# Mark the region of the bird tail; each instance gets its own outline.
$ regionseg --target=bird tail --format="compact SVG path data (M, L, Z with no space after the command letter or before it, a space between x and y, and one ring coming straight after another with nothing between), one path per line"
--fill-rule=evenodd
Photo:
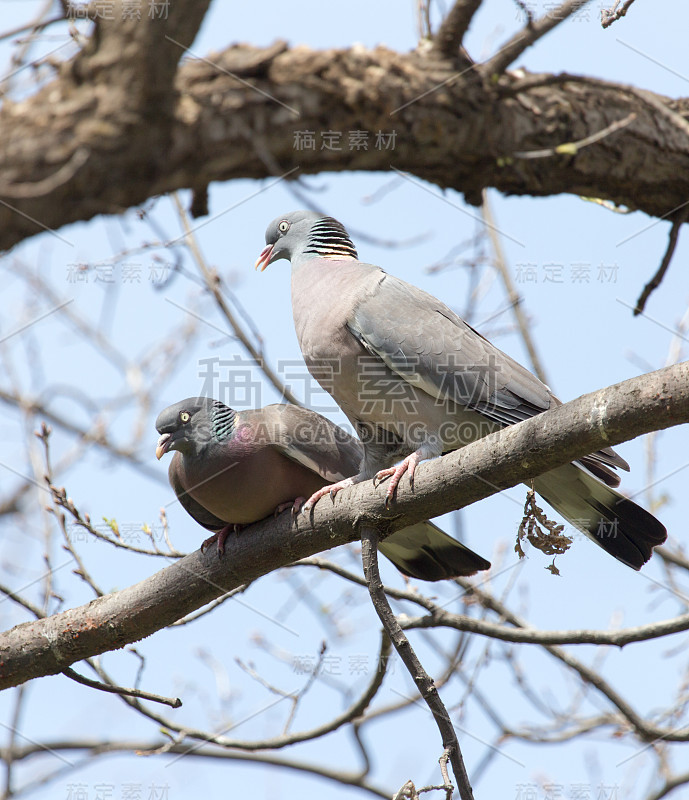
M379 543L379 550L405 575L427 581L435 581L462 576L470 576L481 570L489 569L492 564L441 530L431 522L422 522L394 533Z
M542 497L562 516L615 558L637 571L651 558L654 547L666 541L666 529L653 515L577 465L569 464L543 474L534 480L534 489Z

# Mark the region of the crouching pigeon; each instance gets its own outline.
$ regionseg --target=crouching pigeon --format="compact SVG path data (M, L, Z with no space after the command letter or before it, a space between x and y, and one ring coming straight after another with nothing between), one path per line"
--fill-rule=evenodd
M290 404L274 404L258 410L236 411L215 400L201 397L186 399L163 410L155 421L160 437L155 451L158 459L169 451L175 451L169 469L169 480L181 504L194 520L216 534L203 545L216 541L219 552L223 552L225 539L230 531L262 519L289 506L297 510L305 498L321 488L356 472L363 456L361 444L352 436L317 413ZM430 581L470 575L490 568L490 563L429 522L423 522L394 533L380 542L379 549L404 575Z

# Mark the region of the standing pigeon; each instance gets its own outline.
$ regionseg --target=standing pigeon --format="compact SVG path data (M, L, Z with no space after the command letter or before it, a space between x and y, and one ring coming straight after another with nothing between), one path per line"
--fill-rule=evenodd
M218 552L223 553L225 539L230 530L257 521L289 506L299 507L306 496L356 471L363 455L361 444L353 437L317 413L289 404L269 405L262 409L238 412L215 400L201 397L186 399L163 410L155 421L160 437L155 451L158 459L171 450L176 450L169 468L169 480L182 506L200 525L217 533L203 544L217 540ZM490 563L428 522L423 522L391 534L378 547L404 575L430 581L470 575L490 567Z
M255 263L258 269L284 257L292 263L291 292L295 327L305 362L312 375L333 397L354 426L364 446L364 457L356 474L314 493L304 507L307 511L320 497L366 479L390 477L386 498L389 503L402 475L408 471L411 483L417 464L559 405L560 401L531 373L485 339L438 299L374 266L361 262L346 229L335 219L310 211L296 211L274 219L266 231L266 246ZM617 559L637 570L652 557L653 547L666 541L665 527L649 513L612 489L621 481L612 468L630 469L627 463L609 447L539 476L534 481L535 490L571 523Z

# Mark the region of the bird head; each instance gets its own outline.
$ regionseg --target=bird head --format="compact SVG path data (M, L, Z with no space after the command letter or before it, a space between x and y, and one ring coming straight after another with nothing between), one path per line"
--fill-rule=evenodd
M357 258L357 252L343 225L333 218L313 211L301 210L283 215L272 221L265 232L266 246L262 251L255 264L255 268L263 270L270 264L280 259L292 260L296 255L306 255L336 258Z
M218 440L229 433L234 426L234 411L221 403L210 398L198 397L183 400L163 410L156 419L156 429L160 435L156 448L156 455L158 459L171 450L178 450L184 455L198 455L212 441Z

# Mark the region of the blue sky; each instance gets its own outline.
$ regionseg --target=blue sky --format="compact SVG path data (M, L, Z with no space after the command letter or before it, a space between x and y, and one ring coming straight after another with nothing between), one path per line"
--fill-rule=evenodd
M491 190L490 201L551 387L564 401L665 364L669 351L684 358L686 342L675 334L689 299L685 264L689 250L684 232L666 280L647 305L647 316L633 319L629 308L659 264L670 226L639 213L620 216L572 195L541 199L506 198ZM182 346L184 356L162 385L136 449L153 477L145 478L94 448L60 478L81 509L124 525L157 524L158 509L166 505L173 541L181 550L194 550L205 535L173 501L164 463L156 463L154 419L159 409L204 389L202 360L219 357L227 365L246 356L197 282L180 277L160 292L148 280L154 261L138 247L155 235L132 209L120 217L100 218L36 237L4 256L1 334L15 329L29 313L39 314L47 305L15 270L36 270L50 278L57 293L131 360L147 352L166 335L181 336L191 309L205 320ZM351 674L348 665L377 652L378 622L364 593L306 570L291 570L260 579L237 603L231 601L191 627L163 630L136 647L147 658L143 685L155 692L182 695L184 707L167 715L191 725L223 728L247 719L235 732L250 739L276 734L284 723L287 711L235 664L238 657L277 685L292 691L304 682L295 665L307 662L326 638L333 669L302 705L295 727L303 730L336 713L366 685L369 675ZM384 173L308 176L301 190L351 229L361 257L441 297L517 360L527 360L493 269L479 269L480 296L467 308L470 276L462 266L431 272L427 268L452 258L452 249L481 230L476 211L460 195ZM525 496L517 487L439 523L496 564L489 590L507 597L536 626L562 629L636 625L677 614L687 603L667 589L664 570L655 562L636 575L580 536L559 564L560 579L545 570L549 560L532 549L520 565L511 551ZM197 220L197 239L208 263L221 273L262 337L269 362L299 371L300 353L292 327L288 262L277 262L261 275L252 271L269 220L301 205L284 183L238 181L210 186L210 220ZM689 9L675 5L662 14L641 1L606 32L598 24L601 3L594 3L525 53L516 63L533 71L567 71L628 83L676 98L689 95L685 50ZM415 3L356 2L326 8L313 2L261 4L261 12L215 0L192 50L204 57L237 41L266 46L278 38L312 47L387 46L404 51L416 46ZM130 393L140 377L102 358L57 314L3 353L2 378L85 425L108 397ZM622 763L640 749L632 740L592 737L584 741L537 747L509 741L476 781L476 796L517 796L525 785L561 784L565 796L578 784L618 786L620 797L644 797L653 778L647 754ZM312 778L249 766L122 756L99 761L32 793L37 798L68 797L70 783L84 783L93 799L98 785L113 786L117 798L126 784L168 785L170 800L201 792L224 797L230 782L236 795L354 798L356 791L330 787ZM20 730L31 740L74 732L115 737L154 737L156 728L130 713L122 703L56 677L31 683ZM650 474L642 440L618 448L633 467L622 487L643 502L668 496L658 513L675 543L686 542L687 429L677 427L656 437L657 458ZM684 676L682 658L665 658L683 640L674 636L669 642L631 646L618 653L569 648L581 660L593 663L643 712L669 704ZM371 727L366 738L377 758L373 782L395 790L411 776L418 785L436 781L440 739L425 710L417 709ZM42 576L44 537L51 523L39 510L46 497L37 491L26 526L9 517L1 520L0 559L4 581L18 588ZM539 720L516 688L502 657L505 648L477 638L469 642L465 666L480 673L480 687L511 722ZM164 560L134 557L89 540L79 550L106 592L128 585L164 567ZM504 0L485 0L465 43L476 59L495 51L519 25L517 8ZM516 649L528 680L555 705L569 696L574 682L537 649ZM489 752L496 730L469 695L459 735L471 776ZM20 474L33 474L26 428L14 412L3 406L4 461ZM71 282L75 263L110 264L122 250L140 281L127 281L122 266L115 268L115 285ZM353 768L358 760L350 737L340 734L295 756ZM69 558L52 543L56 588L70 607L93 596L73 575ZM167 240L182 232L170 198L145 205ZM32 18L44 4L28 0L0 2L7 30ZM414 691L399 662L377 702L389 704ZM120 651L102 659L123 684L133 683L139 661ZM106 413L120 442L128 441L132 419L128 411ZM413 639L431 673L440 661L429 639L417 633ZM27 618L25 611L0 601L0 620L4 629ZM250 389L250 406L277 401L277 394L263 382ZM237 407L247 400L225 382L214 385L214 395ZM46 761L18 768L18 784L58 765ZM458 610L455 588L419 586ZM55 459L70 451L71 438L57 429L52 437ZM39 43L44 53L64 44L64 32L56 27ZM465 691L457 680L442 693L449 707L462 701ZM0 469L0 498L19 484L16 473ZM8 725L14 692L0 694L0 718ZM342 551L333 557L357 571L357 557ZM441 631L434 641L451 650L457 637ZM610 707L592 697L583 701L586 712ZM10 42L0 48L5 73L10 72ZM329 403L322 413L343 424L343 415ZM574 282L573 268L588 268L588 282ZM402 586L401 577L386 564L385 580ZM31 87L17 74L12 89L19 94ZM259 375L240 365L243 375L258 381ZM40 582L26 593L40 598Z

